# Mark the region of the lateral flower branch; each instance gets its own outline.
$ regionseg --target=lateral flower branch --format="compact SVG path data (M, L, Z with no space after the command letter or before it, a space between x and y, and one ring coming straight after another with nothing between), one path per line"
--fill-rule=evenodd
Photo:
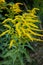
M38 19L38 16L35 15L36 14L36 10L40 10L38 8L34 8L32 10L28 10L26 13L23 13L22 15L16 15L14 19L8 18L4 20L2 23L4 27L4 26L9 29L8 29L0 34L0 37L4 36L4 35L8 34L11 35L11 39L9 44L9 48L11 48L13 45L17 44L16 40L15 40L15 36L18 39L19 42L21 40L22 41L22 38L25 40L26 43L29 40L29 41L34 41L35 40L35 41L42 41L43 42L43 40L40 39L40 38L37 38L37 37L41 37L42 36L43 37L43 35L42 34L39 34L39 32L43 32L43 30L40 30L39 27L36 25L36 23L39 23L40 24L40 20ZM21 10L18 7L17 5L19 4L13 5L13 8L11 7L10 9L11 9L17 13L18 13L18 11L20 12ZM8 21L8 22L13 24L13 26L11 26L10 24L7 24ZM14 10L15 7L17 6L18 10L16 9ZM37 36L37 37L34 36ZM14 6L15 6L15 7ZM23 43L23 42L22 43ZM16 45L17 46L17 45Z

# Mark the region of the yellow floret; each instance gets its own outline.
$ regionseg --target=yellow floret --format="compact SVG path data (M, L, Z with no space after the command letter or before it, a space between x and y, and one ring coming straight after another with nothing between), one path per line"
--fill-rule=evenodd
M5 2L5 0L0 0L0 4L1 3Z
M9 30L6 31L1 34L0 33L0 37L4 36L5 34L9 32Z
M9 48L11 48L13 44L14 40L11 40L10 43Z

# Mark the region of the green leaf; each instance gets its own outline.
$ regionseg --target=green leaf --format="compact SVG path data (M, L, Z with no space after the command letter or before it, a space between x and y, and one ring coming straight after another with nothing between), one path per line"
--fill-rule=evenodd
M18 57L21 64L22 65L24 65L23 58L21 54L22 53L18 53Z
M25 54L26 60L29 62L31 62L31 59L29 53L27 53L26 49L24 53Z
M35 51L33 47L31 46L29 42L28 41L26 46L29 48L33 51Z

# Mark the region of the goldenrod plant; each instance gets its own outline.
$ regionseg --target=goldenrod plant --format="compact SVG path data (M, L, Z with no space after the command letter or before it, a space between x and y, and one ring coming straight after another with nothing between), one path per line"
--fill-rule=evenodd
M30 50L34 51L33 47L30 45L30 40L32 42L36 41L40 41L43 42L43 40L42 40L38 37L43 37L43 34L40 33L43 32L43 30L40 30L40 28L36 23L40 24L41 21L40 21L38 16L36 14L36 10L40 10L38 8L34 8L31 10L26 10L28 11L24 13L24 12L20 15L19 13L22 11L19 6L20 5L18 4L23 5L22 3L17 3L13 4L9 3L7 4L5 1L6 5L5 8L9 13L8 15L7 13L4 15L7 15L7 18L3 19L3 20L0 24L0 31L1 29L0 34L0 44L1 42L0 46L1 44L0 48L2 51L1 57L3 58L3 61L0 62L0 65L26 65L24 61L26 61L23 59L26 59L27 62L31 62L32 61L29 54L29 50L28 53L26 47L32 49ZM10 5L10 8L6 7ZM2 1L4 0L0 0ZM12 15L13 13L13 17Z

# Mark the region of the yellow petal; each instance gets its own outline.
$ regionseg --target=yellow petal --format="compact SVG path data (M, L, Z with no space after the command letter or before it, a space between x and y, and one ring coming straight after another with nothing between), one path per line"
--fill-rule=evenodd
M11 29L11 26L6 24L4 24L4 26L10 29Z
M0 0L0 3L4 3L6 1L4 0Z
M32 42L33 40L30 34L25 33L25 37L26 35Z
M43 42L43 40L35 38L33 38L34 41L38 41Z
M43 32L43 30L41 30L33 28L30 27L31 30L40 31L38 32Z
M0 33L0 37L4 36L5 34L9 32L9 30L6 31L1 34Z
M33 27L38 28L38 26L34 25L36 24L30 23L28 24Z
M39 36L43 36L43 35L37 33L32 31L33 30L28 29L29 32L34 35Z
M28 37L32 42L33 40L30 34L26 33L24 29L22 27L21 29L22 31L26 37Z
M1 23L3 24L7 22L8 20L8 22L12 22L14 24L13 20L9 18L7 19L6 19Z
M11 48L13 44L14 40L11 40L9 46L9 48Z
M21 34L21 33L19 29L16 29L17 32L20 38Z
M19 36L21 36L21 32L19 28L20 22L16 24L16 30Z
M20 5L18 4L23 5L22 3L21 3L16 3L16 5Z

